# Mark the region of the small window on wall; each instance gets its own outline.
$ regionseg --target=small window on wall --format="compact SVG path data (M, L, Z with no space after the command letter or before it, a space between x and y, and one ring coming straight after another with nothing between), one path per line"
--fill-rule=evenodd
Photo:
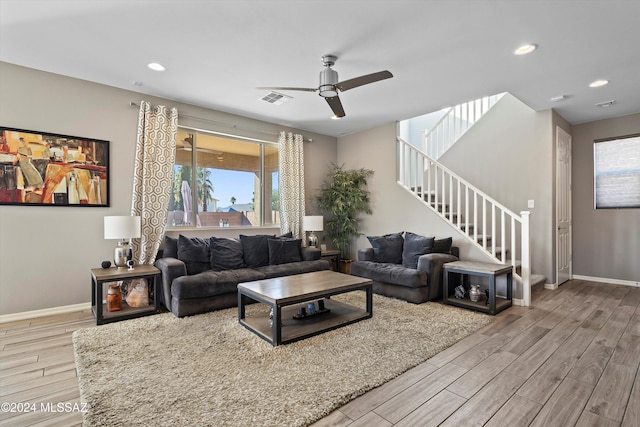
M176 154L173 185L169 208L167 225L171 227L229 227L256 226L278 224L279 220L277 211L279 198L277 177L278 165L278 148L276 143L260 142L184 128L179 128L176 143Z
M617 208L640 208L640 134L597 140L594 141L594 203L596 209Z

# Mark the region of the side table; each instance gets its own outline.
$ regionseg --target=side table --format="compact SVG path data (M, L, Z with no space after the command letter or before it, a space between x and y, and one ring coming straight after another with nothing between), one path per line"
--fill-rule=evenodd
M334 271L338 271L339 269L340 251L338 250L322 250L321 253L321 258L324 259L329 259L332 264L332 270Z
M472 309L494 315L503 310L512 306L512 265L462 261L444 263L443 294L444 303L448 304ZM463 284L468 295L469 287L469 278L474 276L488 278L488 292L489 290L488 301L483 298L477 302L471 301L468 296L461 300L455 297L455 287ZM500 276L506 276L506 297L498 297L496 294L496 278ZM465 275L467 279L465 282Z
M113 267L105 269L101 268L97 268L91 269L92 285L92 309L97 325L154 314L159 311L160 274L160 270L151 265L136 265L133 269ZM149 305L141 307L129 307L123 299L123 309L118 311L108 312L103 301L103 288L105 283L122 281L122 280L142 278L148 279L148 286L153 286L153 301Z

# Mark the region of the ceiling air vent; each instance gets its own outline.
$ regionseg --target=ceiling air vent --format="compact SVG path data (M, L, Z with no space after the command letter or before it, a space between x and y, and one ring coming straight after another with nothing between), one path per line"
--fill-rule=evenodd
M606 108L611 106L615 104L615 100L609 100L611 101L599 102L601 103L596 103L595 106L601 108Z
M291 99L293 98L291 97L277 92L271 91L268 94L261 98L260 97L261 100L274 105L281 105Z

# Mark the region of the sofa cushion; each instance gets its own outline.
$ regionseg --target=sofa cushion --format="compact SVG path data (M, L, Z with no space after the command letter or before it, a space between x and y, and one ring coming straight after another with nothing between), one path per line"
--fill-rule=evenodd
M242 246L244 261L245 265L249 268L254 268L269 265L269 254L268 239L273 239L276 235L254 235L252 236L240 235L240 241Z
M162 256L165 257L178 258L178 239L173 237L167 236L165 235L164 239Z
M277 239L268 239L269 257L269 265L274 265L302 261L301 250L301 239L295 239L279 238Z
M178 242L178 258L185 263L188 275L201 273L202 272L211 269L210 260L210 254L209 239L191 238L181 235L179 235Z
M330 270L330 263L326 260L316 260L314 261L303 261L272 265L256 268L255 270L265 275L267 279L279 277L325 270Z
M380 263L372 261L357 261L352 263L351 268L351 275L367 278L377 282L386 283L414 288L420 287L429 285L426 272L419 270L408 268L398 264L388 263Z
M217 271L230 270L244 268L243 249L239 240L227 238L210 237L210 261L212 270Z
M381 236L367 236L368 239L374 251L374 262L401 264L402 262L402 256L404 240L401 233L393 233Z
M416 269L418 262L418 258L422 255L432 252L432 248L434 243L434 237L426 237L409 232L405 232L402 256L402 265L406 267Z
M440 239L436 239L433 244L433 247L432 252L436 253L440 253L451 254L452 252L452 237L447 237L449 238Z
M237 285L238 283L264 279L265 275L255 270L249 269L236 269L238 270L216 271L209 270L193 275L189 275L176 278L172 283L171 288L172 297L178 299L201 298L209 297L229 293L237 293Z

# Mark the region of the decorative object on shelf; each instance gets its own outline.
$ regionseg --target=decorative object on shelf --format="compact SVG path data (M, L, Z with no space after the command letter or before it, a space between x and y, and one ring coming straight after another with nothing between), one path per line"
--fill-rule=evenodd
M480 289L480 285L479 284L473 285L473 283L470 287L469 296L471 301L475 302L479 302L482 292Z
M133 259L131 239L141 237L141 221L140 216L104 216L104 239L120 239L114 251L114 262L117 267L122 268L127 266L127 261Z
M132 259L128 259L130 260L127 260L126 265L128 266L128 270L130 271L134 270L134 267L135 263Z
M319 246L319 241L317 235L314 233L323 231L323 216L319 215L314 216L303 216L303 229L310 232L308 239L308 246L318 248Z
M108 187L109 169L109 141L12 128L0 126L0 150L3 158L0 167L0 173L2 177L0 205L43 206L109 206L109 191Z
M316 308L313 302L308 303L306 307L299 307L298 311L294 313L292 317L297 320L313 317L330 312L331 310L326 308L323 300L318 300L318 307Z
M307 305L307 311L309 315L311 315L315 314L316 310L315 305L313 302L309 302Z
M101 267L104 269L106 269L110 268L111 264L111 261L106 260L101 263Z
M148 289L147 280L143 278L138 278L131 280L125 300L130 307L143 307L149 305L149 294Z
M489 289L486 289L485 292L486 299L486 303L484 304L489 305L490 300L489 295L490 294Z
M465 290L463 285L460 285L455 288L455 298L460 299L464 299L466 294L466 290Z
M122 310L122 294L120 288L118 284L113 284L108 287L107 293L107 311L110 312L118 311Z

